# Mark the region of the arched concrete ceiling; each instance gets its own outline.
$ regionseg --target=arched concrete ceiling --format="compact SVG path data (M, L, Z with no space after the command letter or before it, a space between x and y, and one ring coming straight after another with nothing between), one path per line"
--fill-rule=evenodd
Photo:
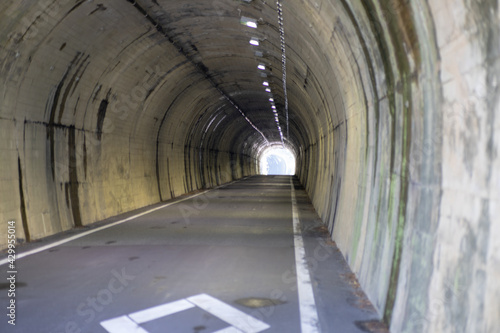
M6 111L10 116L23 121L28 126L45 126L49 140L48 163L54 164L57 159L58 132L76 131L75 146L88 153L86 133L95 133L96 147L108 149L125 141L146 145L156 163L150 175L158 179L158 194L162 200L219 182L207 176L210 172L202 171L221 163L213 160L209 162L193 151L181 158L190 149L240 154L240 160L249 159L245 165L249 173L256 172L257 162L252 162L264 146L282 140L299 154L299 147L306 147L328 132L333 125L332 118L343 119L342 108L336 109L334 98L340 99L334 69L326 58L325 49L310 27L311 22L318 23L312 12L306 21L295 13L295 8L284 6L285 28L291 42L287 43L288 95L289 109L285 109L281 48L277 4L260 1L217 1L213 2L161 1L117 1L101 3L90 1L65 1L21 4L17 7L4 4L9 20L3 21L3 39L10 56L3 57L5 78L19 82L16 86L6 86L4 96L14 107ZM240 23L244 17L254 19L258 25L255 29ZM275 119L269 98L273 98L277 109L279 124ZM232 165L231 174L246 174L234 169L234 158L230 158ZM250 38L258 38L260 46L249 45ZM185 151L173 158L172 150L180 151L182 147L187 147ZM171 174L169 169L175 157L175 168L181 168ZM19 102L36 99L25 108ZM265 91L264 81L269 82L270 93ZM100 146L101 140L117 142ZM108 177L100 176L98 183L106 182ZM265 64L266 70L257 69L258 64ZM57 172L52 169L52 178L58 178ZM297 44L297 38L306 44ZM171 178L176 181L161 181ZM81 156L77 160L87 161Z

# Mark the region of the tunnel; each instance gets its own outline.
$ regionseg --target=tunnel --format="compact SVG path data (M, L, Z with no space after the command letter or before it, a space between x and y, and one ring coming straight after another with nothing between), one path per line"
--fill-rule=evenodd
M8 221L16 221L16 239L19 248L126 213L262 173L258 158L271 146L289 149L296 158L295 176L305 189L322 222L382 320L395 332L497 332L500 326L500 124L498 80L500 71L500 17L498 1L480 0L284 0L276 1L254 0L172 1L164 0L32 0L0 2L0 122L1 144L0 217L1 235L7 234ZM1 237L0 248L8 248L7 237Z

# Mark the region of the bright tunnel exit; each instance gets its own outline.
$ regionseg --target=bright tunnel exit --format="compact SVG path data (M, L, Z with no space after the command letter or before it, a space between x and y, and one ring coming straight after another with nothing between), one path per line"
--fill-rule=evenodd
M296 159L294 153L289 149L285 147L279 146L270 146L261 153L259 162L260 164L260 173L263 175L294 175L296 167Z

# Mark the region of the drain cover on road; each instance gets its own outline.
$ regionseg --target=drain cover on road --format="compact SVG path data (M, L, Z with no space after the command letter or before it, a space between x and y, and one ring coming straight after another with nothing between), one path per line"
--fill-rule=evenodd
M248 315L233 307L221 301L206 294L201 294L181 300L157 306L140 311L107 320L100 323L109 333L150 333L139 325L186 310L196 307L200 308L214 316L229 324L230 326L214 333L257 333L269 328L269 325L253 317Z
M286 302L282 301L278 299L258 298L242 298L244 299L239 299L235 301L237 303L244 306L251 308L257 308L273 306L285 304Z

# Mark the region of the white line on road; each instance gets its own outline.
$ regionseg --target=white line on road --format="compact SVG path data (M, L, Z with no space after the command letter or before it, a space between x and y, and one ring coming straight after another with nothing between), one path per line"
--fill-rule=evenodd
M128 316L137 323L140 324L157 319L189 309L196 306L190 302L186 300L180 300L178 301L169 303L133 313Z
M116 318L104 321L99 324L104 327L109 333L150 333L142 328L136 323L127 316L122 316Z
M245 178L221 185L212 189L204 191L164 205L157 207L151 209L146 211L118 221L114 222L110 224L95 228L53 243L48 244L32 250L17 254L16 255L16 260L31 255L39 253L44 251L64 244L69 242L86 236L93 233L113 227L153 212L170 206L179 203L189 200L213 190L221 188L246 179L249 177L245 177ZM8 258L0 260L0 266L9 263Z
M245 333L240 330L234 327L229 327L227 328L226 328L219 330L215 332L212 333Z
M264 330L270 327L269 325L257 319L242 312L237 309L206 294L202 294L187 298L187 300L202 309L221 319L236 328L246 333L256 333Z
M138 325L183 311L196 307L198 307L227 323L231 326L213 333L258 333L271 327L269 325L217 299L206 294L199 294L199 295L153 307L127 315L114 318L100 322L100 325L110 333L150 333Z
M115 222L110 224L86 231L81 233L47 245L28 251L16 255L16 259L18 259L44 251L83 237L96 232L110 228L137 218L146 215L150 213L184 201L191 199L207 192L203 192L182 199L174 202L168 203L164 205L157 207L121 220ZM4 258L6 259L0 260L0 266L8 263L8 258Z
M319 332L319 323L310 274L306 260L305 249L301 229L294 186L292 177L290 177L292 207L294 234L295 257L296 265L297 281L299 301L299 305L301 328L301 333L314 333Z

